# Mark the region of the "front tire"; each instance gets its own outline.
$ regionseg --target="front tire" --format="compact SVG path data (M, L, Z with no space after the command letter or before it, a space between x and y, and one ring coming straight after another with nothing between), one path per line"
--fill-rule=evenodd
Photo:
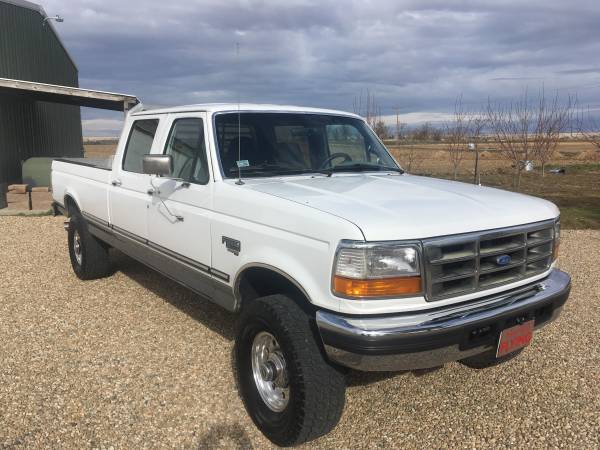
M339 421L345 404L345 377L341 369L332 365L325 358L315 332L314 317L304 311L291 299L283 295L273 295L254 300L243 312L235 347L238 382L241 396L251 418L264 435L277 445L290 446L306 442L328 433Z
M68 242L70 258L72 267L77 277L83 280L89 280L107 277L110 273L109 251L107 245L93 236L89 231L84 218L79 213L75 213L70 219L68 231Z

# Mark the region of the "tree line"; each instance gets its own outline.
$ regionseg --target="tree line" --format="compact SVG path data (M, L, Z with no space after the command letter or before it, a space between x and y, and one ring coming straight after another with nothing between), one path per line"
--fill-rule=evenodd
M528 162L534 161L541 166L541 176L545 175L547 163L551 160L555 153L562 134L568 131L575 131L580 139L594 145L600 158L600 125L589 109L585 110L579 108L577 99L570 96L562 100L557 93L549 98L542 87L535 96L531 96L527 90L518 98L507 101L495 101L489 98L484 106L474 110L466 109L461 95L456 99L453 112L450 119L438 127L428 122L411 129L397 119L395 130L384 123L380 109L373 95L368 93L365 101L360 97L354 100L354 112L363 116L381 139L394 139L401 141L440 142L446 151L456 180L460 165L472 147L484 142L493 143L500 156L507 160L514 170L514 187L518 189L520 185L521 175Z

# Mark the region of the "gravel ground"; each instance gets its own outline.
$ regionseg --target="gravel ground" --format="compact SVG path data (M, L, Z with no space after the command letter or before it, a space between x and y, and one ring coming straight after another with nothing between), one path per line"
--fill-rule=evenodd
M263 448L271 445L249 421L236 391L231 364L234 317L121 254L115 254L116 273L108 279L81 283L70 270L61 218L44 217L36 218L0 217L0 448L204 448L217 446L227 448ZM389 448L600 448L600 263L600 231L564 231L560 266L574 276L573 293L560 319L537 334L532 345L520 357L504 365L479 372L454 363L434 371L378 374L350 373L345 416L332 434L311 443L311 447L334 448L382 447Z

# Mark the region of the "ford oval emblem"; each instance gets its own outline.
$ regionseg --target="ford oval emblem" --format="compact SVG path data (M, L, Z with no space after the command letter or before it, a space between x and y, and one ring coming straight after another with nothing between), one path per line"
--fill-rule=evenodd
M500 266L505 266L511 263L512 259L510 255L500 255L496 257L496 264Z

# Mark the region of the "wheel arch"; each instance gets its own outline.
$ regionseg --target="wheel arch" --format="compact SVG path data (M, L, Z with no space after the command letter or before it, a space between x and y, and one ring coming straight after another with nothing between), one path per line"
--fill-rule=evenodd
M81 212L81 209L78 202L73 194L69 193L66 193L64 197L64 206L68 217L72 216L74 212Z
M299 282L293 277L286 272L276 267L263 263L250 263L241 267L235 277L233 285L234 295L236 300L237 310L241 310L244 305L258 298L274 294L287 294L304 308L314 309L313 303L309 295Z

